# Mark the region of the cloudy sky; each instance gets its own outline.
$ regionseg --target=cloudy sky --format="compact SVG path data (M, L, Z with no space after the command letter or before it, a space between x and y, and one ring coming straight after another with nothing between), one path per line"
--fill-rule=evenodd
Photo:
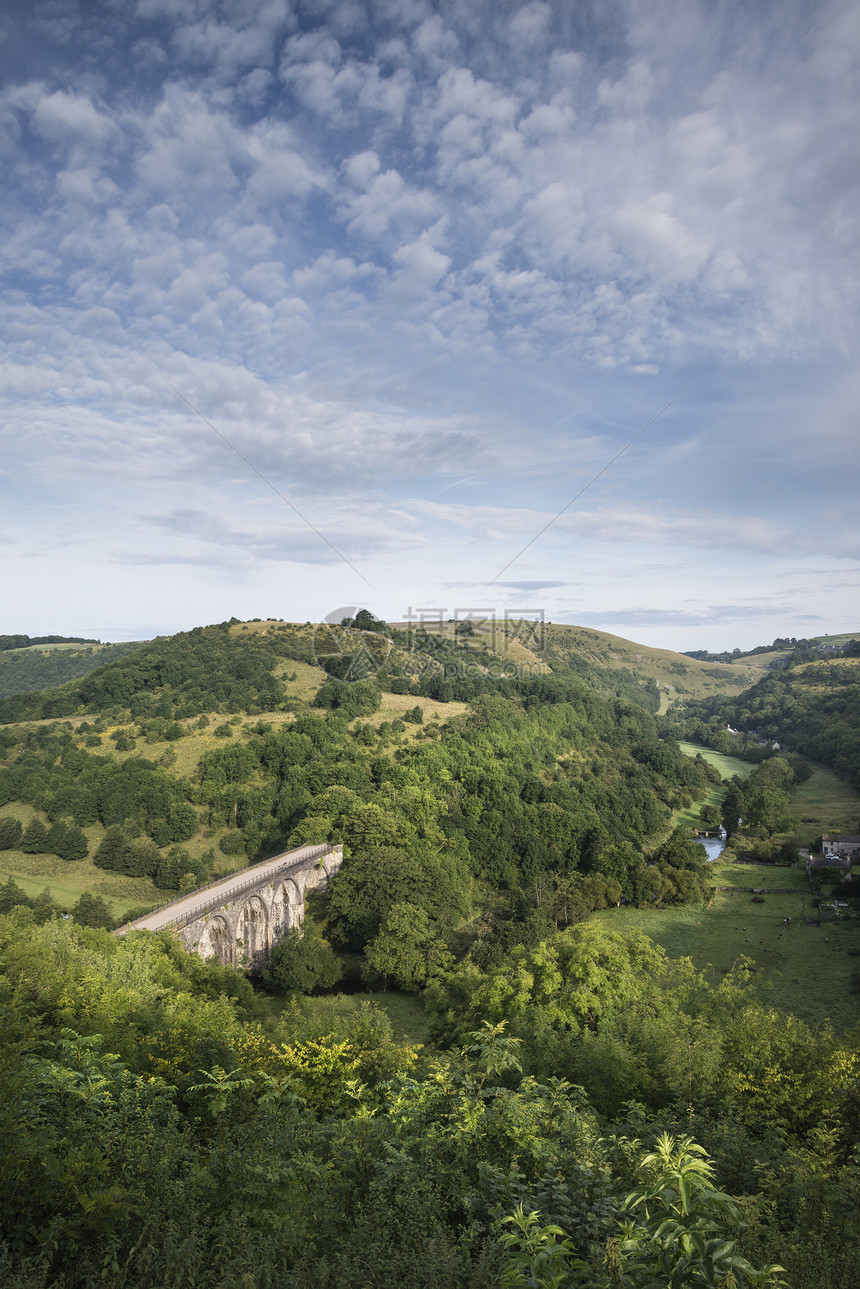
M317 620L340 606L364 604L393 621L412 613L529 610L671 648L723 648L860 627L860 380L858 348L860 12L854 0L255 0L38 0L7 6L0 20L2 192L0 632L64 632L117 640L169 632L235 615Z

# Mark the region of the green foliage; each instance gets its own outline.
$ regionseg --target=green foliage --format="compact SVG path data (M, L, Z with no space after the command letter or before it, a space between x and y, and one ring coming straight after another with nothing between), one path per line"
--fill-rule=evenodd
M640 1289L650 1289L657 1285L703 1289L718 1289L730 1283L738 1289L765 1289L786 1284L779 1277L784 1267L774 1264L756 1271L739 1252L737 1240L729 1237L741 1222L740 1208L714 1187L714 1170L703 1149L687 1137L677 1142L666 1133L658 1138L655 1151L645 1156L640 1165L647 1180L622 1200L621 1233L615 1244L619 1282Z
M266 647L255 637L230 634L226 625L200 628L165 639L148 642L60 688L11 696L0 700L0 722L71 715L80 710L94 713L109 707L128 708L136 719L160 716L168 720L173 713L184 718L215 710L237 711L253 705L259 710L273 708L283 701L284 689L273 673L280 656L289 654L289 641L276 639Z
M85 676L110 662L118 661L142 647L139 641L91 648L99 642L71 641L82 647L61 649L39 650L38 644L62 643L58 640L38 639L19 646L6 646L21 651L0 653L0 698L55 687ZM27 637L11 637L25 640Z
M21 823L17 820L9 817L0 817L0 850L8 850L16 847L21 839L23 830Z
M359 949L376 937L394 906L407 904L437 919L446 920L465 907L463 875L450 857L436 855L424 848L409 851L394 847L381 846L357 852L348 859L332 883L327 903L327 914L332 938L341 946Z
M377 684L371 680L359 680L352 682L330 678L319 690L314 701L317 706L334 710L350 719L361 716L371 715L379 709L381 702L381 693Z
M77 923L83 926L102 928L109 930L115 925L114 919L108 906L103 899L88 892L84 892L71 910L71 917Z
M330 946L320 935L310 918L306 918L303 926L290 928L282 939L274 947L263 973L264 982L270 991L285 994L307 994L318 988L329 988L337 983L342 975L342 965Z
M789 1127L760 1139L736 1117L740 1101L713 1108L696 1080L664 1119L690 1114L715 1145L713 1163L693 1140L629 1103L619 1124L599 1119L581 1089L554 1077L535 1078L529 1040L511 1034L504 1020L483 1022L464 1035L466 1047L448 1056L398 1048L368 1008L341 1035L308 1035L289 1006L275 1030L255 1023L255 995L237 973L187 954L171 937L135 933L119 939L98 928L53 919L38 927L26 908L0 918L0 1187L0 1268L8 1284L86 1289L121 1278L127 1289L154 1289L177 1279L197 1289L288 1283L331 1289L332 1283L455 1289L509 1285L663 1286L776 1285L779 1263L796 1270L825 1266L834 1284L850 1284L858 1210L851 1126L801 1141ZM619 945L582 944L578 970L588 978L588 957L598 958L597 973L584 981L584 1028L595 1035L618 1013L641 1018L662 1005L652 977L662 961L634 945L621 982L611 980ZM676 994L673 1019L704 1005L718 1025L731 1026L743 1009L742 994L728 986L710 1000L704 982L665 967L662 990ZM745 1176L764 1190L760 1198L730 1199L716 1173L746 1155ZM842 1096L856 1083L856 1055L843 1053L841 1074L832 1053L818 1084L841 1082ZM753 1017L736 1044L746 1060L761 1022ZM761 1058L789 1073L789 1049L775 1050ZM618 1029L614 1060L630 1060Z
M860 673L852 658L833 658L820 662L805 662L799 655L787 668L768 675L734 699L709 699L689 705L691 730L695 725L705 737L696 739L715 747L718 733L731 744L733 736L724 734L726 723L742 732L755 731L760 738L773 739L806 758L823 763L850 779L855 786L860 785ZM807 774L808 768L795 764L794 768L800 782Z
M362 976L370 982L380 978L385 985L392 984L397 988L412 991L423 988L430 979L441 976L455 961L443 941L436 933L424 908L408 902L399 902L392 905L375 938L365 946Z
M32 902L23 890L9 877L0 887L0 915L6 914L17 906L30 907Z
M580 1285L595 1285L592 1270L588 1263L575 1256L574 1246L559 1226L551 1224L541 1225L537 1211L526 1214L521 1203L513 1214L503 1220L514 1228L500 1237L500 1243L508 1255L500 1282L502 1289L572 1289Z
M42 821L34 817L27 825L22 835L20 849L25 853L46 853L48 849L48 828Z

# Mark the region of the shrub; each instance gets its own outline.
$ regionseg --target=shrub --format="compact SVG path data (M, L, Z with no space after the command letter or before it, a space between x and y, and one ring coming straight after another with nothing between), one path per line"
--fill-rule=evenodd
M291 928L286 935L274 948L263 974L264 981L270 990L277 993L308 993L319 987L329 987L337 983L342 977L342 964L330 946L318 933L309 918L302 927Z

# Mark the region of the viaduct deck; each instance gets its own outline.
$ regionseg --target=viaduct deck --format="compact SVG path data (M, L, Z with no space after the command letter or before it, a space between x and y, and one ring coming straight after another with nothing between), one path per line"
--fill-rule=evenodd
M120 935L139 929L154 931L174 929L188 949L205 957L215 956L226 965L261 968L276 942L292 927L302 925L306 891L326 885L342 864L342 848L325 843L304 846L276 856L184 896L120 928Z

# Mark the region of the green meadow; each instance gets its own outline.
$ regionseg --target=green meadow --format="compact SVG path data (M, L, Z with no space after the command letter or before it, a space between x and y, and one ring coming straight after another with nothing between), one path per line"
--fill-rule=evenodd
M678 745L686 755L693 758L698 754L702 754L703 759L718 769L725 783L733 777L747 778L754 768L752 764L689 742L681 741ZM707 804L721 808L726 792L726 785L714 784L706 795L689 806L677 810L673 817L673 826L681 826L692 831L700 827L700 810Z
M799 822L801 833L805 841L810 842L823 832L844 832L855 833L860 831L860 795L846 782L830 770L816 766L809 780L793 789L790 795L791 807Z
M638 930L654 939L673 957L689 957L697 968L704 969L717 981L744 957L753 960L750 987L760 1002L797 1015L814 1026L830 1020L839 1029L848 1028L860 1019L860 994L851 992L851 980L860 970L860 920L824 922L818 927L805 926L804 916L814 916L818 911L803 869L715 863L710 870L714 884L764 889L764 903L754 903L750 891L715 892L705 907L686 906L663 909L612 909L592 915L614 930ZM777 887L796 887L793 894L777 893ZM791 925L784 925L784 917L792 917Z

